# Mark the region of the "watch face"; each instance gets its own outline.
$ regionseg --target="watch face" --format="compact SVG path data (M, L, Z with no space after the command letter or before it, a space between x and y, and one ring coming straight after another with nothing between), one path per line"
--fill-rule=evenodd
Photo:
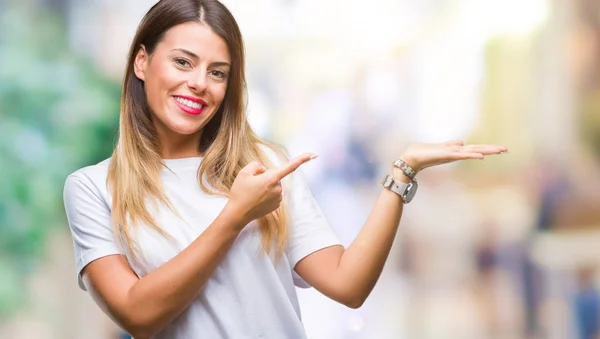
M414 182L410 182L406 188L405 193L405 202L407 203L411 202L416 194L418 188L418 184L415 180Z

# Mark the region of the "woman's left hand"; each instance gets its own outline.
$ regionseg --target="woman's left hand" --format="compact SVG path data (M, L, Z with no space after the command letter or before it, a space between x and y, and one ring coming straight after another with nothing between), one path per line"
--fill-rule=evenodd
M410 145L399 159L403 160L417 172L425 168L433 166L462 160L473 159L479 159L483 160L486 155L501 154L508 151L506 147L497 145L464 145L462 141L451 141L443 143L437 143L427 144L423 143Z

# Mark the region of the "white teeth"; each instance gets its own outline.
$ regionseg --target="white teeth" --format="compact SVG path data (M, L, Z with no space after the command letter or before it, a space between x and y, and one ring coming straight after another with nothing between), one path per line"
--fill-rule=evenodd
M190 100L178 97L175 97L175 100L182 104L194 109L198 109L202 108L202 105L198 103L194 102Z

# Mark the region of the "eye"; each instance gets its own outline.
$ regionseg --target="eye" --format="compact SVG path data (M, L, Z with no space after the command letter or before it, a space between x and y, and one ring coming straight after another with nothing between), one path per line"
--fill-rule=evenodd
M191 67L191 63L185 59L180 58L176 58L175 60L174 58L174 63L178 66L182 68L187 68Z
M219 70L212 70L208 73L212 76L218 79L225 79L227 75L226 72Z

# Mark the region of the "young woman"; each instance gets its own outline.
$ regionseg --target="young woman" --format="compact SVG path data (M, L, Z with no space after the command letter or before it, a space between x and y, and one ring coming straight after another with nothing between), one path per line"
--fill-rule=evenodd
M489 145L464 146L461 142L411 145L398 159L362 231L348 248L341 246L314 200L304 179L294 170L317 156L309 153L288 160L274 147L258 138L249 127L244 110L244 49L240 31L230 12L217 0L162 0L152 7L141 22L131 46L124 79L118 143L110 159L76 171L67 178L64 193L65 207L74 242L79 284L117 324L136 338L289 338L305 338L294 286L312 286L328 297L352 308L360 307L376 284L392 245L404 204L410 201L417 187L414 174L425 167L466 159L475 159L506 151L505 147Z

